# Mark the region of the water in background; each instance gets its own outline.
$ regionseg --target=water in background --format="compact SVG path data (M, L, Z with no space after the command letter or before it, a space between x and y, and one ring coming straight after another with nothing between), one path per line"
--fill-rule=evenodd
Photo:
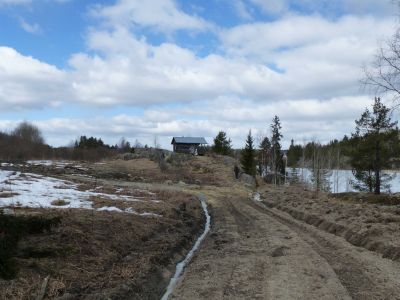
M329 183L331 192L334 193L352 192L356 192L358 190L355 190L350 182L355 179L353 175L351 170L330 170L327 174L327 179ZM303 182L308 184L312 184L312 173L310 169L304 168L286 168L290 178L293 173ZM386 171L382 173L390 175L394 177L389 181L390 186L390 190L385 192L397 193L400 192L400 172L392 171Z

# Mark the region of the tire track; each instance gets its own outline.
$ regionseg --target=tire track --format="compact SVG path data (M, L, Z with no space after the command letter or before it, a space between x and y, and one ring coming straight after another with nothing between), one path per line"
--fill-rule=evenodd
M385 276L385 270L379 271L380 266L376 268L370 264L371 261L365 259L361 252L367 252L350 244L341 238L321 231L307 224L295 220L290 216L267 207L263 203L248 201L248 205L259 212L288 227L296 233L318 253L322 257L326 260L335 272L342 284L347 290L353 299L400 299L400 289L398 281L394 283L390 276ZM399 273L398 264L390 263L389 265L395 265L394 272ZM373 256L379 260L385 260L372 253L368 253L368 256ZM390 268L386 272L389 274L394 271Z

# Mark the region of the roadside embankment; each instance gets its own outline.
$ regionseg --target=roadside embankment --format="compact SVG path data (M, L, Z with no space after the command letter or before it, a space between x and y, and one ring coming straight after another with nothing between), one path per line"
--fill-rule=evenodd
M347 193L346 197L335 196L335 197L322 193L317 195L313 192L305 190L302 186L270 186L263 187L260 191L262 202L269 207L278 209L288 213L295 218L320 229L344 238L352 244L382 254L383 258L388 258L394 260L400 260L400 206L393 202L390 206L386 200L384 203L370 203L371 201L365 201L366 197L353 193L350 198Z

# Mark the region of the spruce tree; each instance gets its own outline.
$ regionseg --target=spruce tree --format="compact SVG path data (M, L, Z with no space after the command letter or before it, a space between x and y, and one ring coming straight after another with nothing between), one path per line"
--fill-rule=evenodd
M245 173L250 175L255 176L256 172L255 157L254 142L253 138L251 134L251 130L250 130L247 137L246 142L245 148L242 150L241 157L241 162L242 168Z

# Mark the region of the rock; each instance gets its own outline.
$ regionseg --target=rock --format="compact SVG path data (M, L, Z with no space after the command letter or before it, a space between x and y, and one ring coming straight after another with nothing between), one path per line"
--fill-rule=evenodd
M126 256L122 259L124 262L130 262L134 260L134 257L130 255L128 255Z
M164 183L164 184L171 185L173 184L173 181L171 180L166 180Z
M240 181L251 187L255 187L256 183L254 177L250 175L243 173L240 176Z
M271 252L271 256L274 257L278 257L285 256L286 254L286 250L290 249L289 248L285 246L280 246L276 248Z
M71 300L76 299L76 296L72 294L68 293L63 294L65 295L55 298L58 300Z

